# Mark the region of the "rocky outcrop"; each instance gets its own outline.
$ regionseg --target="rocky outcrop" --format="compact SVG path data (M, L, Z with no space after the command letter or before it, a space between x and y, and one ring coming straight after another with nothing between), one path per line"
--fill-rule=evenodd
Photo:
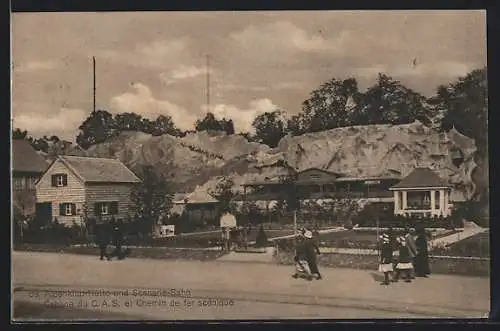
M93 146L86 151L87 155L106 157L117 157L134 170L143 164L150 164L169 178L175 185L178 192L204 191L214 188L220 178L226 176L231 177L235 184L235 190L240 191L243 183L255 180L267 180L286 173L291 169L298 171L313 167L337 172L350 177L373 177L394 174L405 176L416 166L430 166L443 178L456 185L453 199L460 200L469 199L478 189L474 181L484 186L481 174L486 172L476 170L477 166L475 160L476 146L473 140L461 134L454 129L446 133L440 133L426 127L418 122L405 125L375 125L347 127L293 137L288 135L282 139L277 148L273 149L261 144L249 142L242 136L203 132L190 134L182 138L167 135L153 136L138 132L125 132L103 143ZM480 179L473 180L473 174Z

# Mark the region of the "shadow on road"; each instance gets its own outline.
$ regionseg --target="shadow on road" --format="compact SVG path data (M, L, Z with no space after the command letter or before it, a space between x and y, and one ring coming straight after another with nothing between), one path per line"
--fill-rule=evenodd
M377 282L383 282L385 280L383 275L379 273L373 272L370 273L370 274L374 281Z

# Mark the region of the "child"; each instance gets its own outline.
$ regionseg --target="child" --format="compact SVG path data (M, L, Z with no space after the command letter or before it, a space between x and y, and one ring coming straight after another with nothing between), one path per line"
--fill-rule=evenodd
M410 251L406 243L406 237L399 237L397 240L399 247L399 257L398 262L396 266L396 272L393 281L397 282L399 277L401 273L403 273L405 282L410 283L411 281L411 272L413 268L413 264L412 264Z
M298 236L297 241L296 254L294 258L296 272L291 276L294 278L306 278L308 281L313 279L311 271L309 265L307 261L305 249L305 244L303 236Z
M381 258L379 266L379 272L384 272L384 282L381 283L381 285L390 285L389 278L390 275L393 271L393 251L392 246L390 243L390 238L388 234L384 234L380 236L381 242Z

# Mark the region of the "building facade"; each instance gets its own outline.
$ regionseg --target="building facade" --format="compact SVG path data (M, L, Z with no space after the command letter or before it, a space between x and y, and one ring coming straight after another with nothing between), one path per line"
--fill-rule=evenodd
M94 219L98 222L107 221L113 217L117 219L126 219L131 216L131 192L134 185L140 182L140 179L121 162L115 159L71 156L58 156L36 184L37 217L41 218L47 222L52 222L56 219L61 223L68 225L75 223L80 224L86 219Z
M18 140L12 140L12 167L11 171L12 187L12 202L14 207L24 216L35 215L36 195L35 184L40 178L45 170L47 169L48 165L43 156L37 153L28 140L20 139Z
M429 217L434 216L439 216L446 217L451 215L451 205L450 198L452 186L447 183L429 168L416 168L406 177L397 184L390 188L394 196L394 214L396 215Z

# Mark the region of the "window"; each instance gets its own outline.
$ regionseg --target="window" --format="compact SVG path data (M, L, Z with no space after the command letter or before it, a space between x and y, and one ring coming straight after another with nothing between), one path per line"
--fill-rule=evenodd
M37 180L37 178L35 177L31 177L27 178L27 187L30 191L31 190L35 189L35 184Z
M24 189L24 187L25 179L21 177L22 178L14 178L14 180L13 185L15 190L20 190Z
M61 203L60 206L60 210L59 215L62 216L72 216L76 215L76 204L72 203Z
M114 201L116 202L100 202L95 204L95 211L96 215L102 215L100 216L110 215L114 215L118 214L118 202Z
M310 179L315 180L319 180L321 179L321 175L317 174L311 174L309 175Z
M52 182L52 186L55 187L60 187L67 186L67 174L55 174L51 176Z

